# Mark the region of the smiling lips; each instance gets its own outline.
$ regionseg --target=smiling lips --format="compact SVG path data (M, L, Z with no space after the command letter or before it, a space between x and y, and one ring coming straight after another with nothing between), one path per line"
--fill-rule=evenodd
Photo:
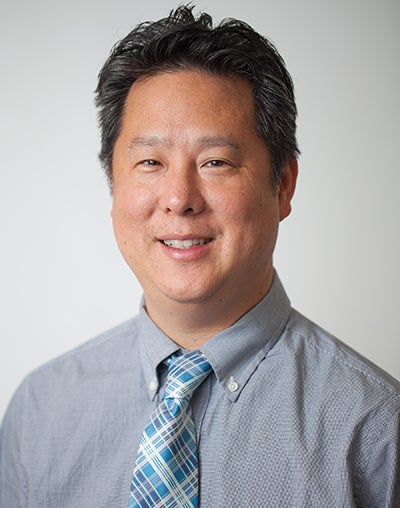
M212 240L208 238L194 238L192 239L186 239L182 240L174 239L162 240L162 243L164 243L164 245L178 249L184 249L182 250L188 249L194 246L207 244Z

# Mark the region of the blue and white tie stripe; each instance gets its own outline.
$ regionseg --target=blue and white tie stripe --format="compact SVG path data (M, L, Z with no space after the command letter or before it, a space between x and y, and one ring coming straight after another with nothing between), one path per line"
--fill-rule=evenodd
M130 490L129 508L145 507L182 508L192 508L198 506L198 466L196 436L196 430L189 402L194 392L210 372L211 366L201 352L197 351L185 354L181 356L174 355L167 360L168 370L168 375L163 399L153 413L143 432L137 457Z

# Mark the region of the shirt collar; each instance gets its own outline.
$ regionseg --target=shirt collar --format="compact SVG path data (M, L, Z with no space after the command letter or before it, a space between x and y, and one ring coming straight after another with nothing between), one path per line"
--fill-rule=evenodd
M138 323L139 325L139 339L140 357L142 361L145 379L150 398L154 399L158 391L160 382L157 367L167 358L174 353L180 350L180 347L163 333L151 319L148 315L145 306L144 298L142 298L140 307Z
M238 398L243 388L260 363L278 340L288 320L291 311L290 302L276 273L269 291L261 301L234 324L209 340L200 348L207 358L212 366L218 381L224 389L228 397L233 401Z
M200 349L204 353L211 365L218 381L232 401L236 400L253 373L279 338L287 322L291 309L289 300L278 277L275 272L272 285L268 293L257 305L231 326L216 335L204 344ZM140 356L143 360L143 367L150 398L154 399L159 387L159 382L157 366L172 354L180 350L180 347L165 335L150 318L145 310L144 299L142 299L138 322L139 328L139 340Z

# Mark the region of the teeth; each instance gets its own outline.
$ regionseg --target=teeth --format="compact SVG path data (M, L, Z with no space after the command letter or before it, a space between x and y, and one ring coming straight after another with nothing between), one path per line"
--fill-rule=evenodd
M195 239L175 240L164 240L163 243L168 246L179 249L188 249L196 245L202 245L209 242L210 241L203 238L199 239Z

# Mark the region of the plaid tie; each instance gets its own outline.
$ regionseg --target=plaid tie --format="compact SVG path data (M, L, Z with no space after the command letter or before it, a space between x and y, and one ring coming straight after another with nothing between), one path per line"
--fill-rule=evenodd
M168 375L163 399L152 414L148 423L143 432L137 457L130 491L129 508L145 507L182 508L198 507L198 467L196 437L196 430L189 402L194 392L210 372L211 366L201 352L197 351L180 356L174 355L167 360L168 370Z

